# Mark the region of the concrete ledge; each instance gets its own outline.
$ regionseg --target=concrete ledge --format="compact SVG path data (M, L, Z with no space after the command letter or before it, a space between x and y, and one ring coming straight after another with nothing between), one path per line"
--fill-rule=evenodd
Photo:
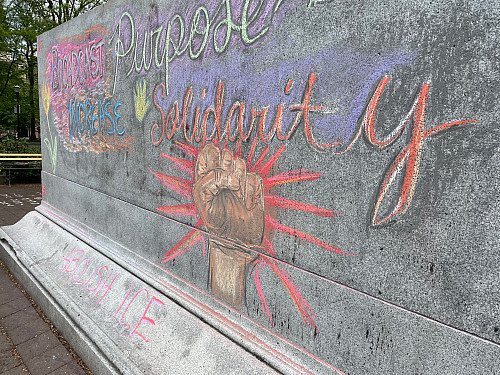
M104 256L112 260L146 284L160 291L188 311L266 363L284 373L296 374L313 373L338 373L337 367L320 360L310 353L294 345L289 337L277 335L235 309L221 303L205 292L199 282L180 278L158 262L152 262L152 255L158 250L147 244L149 234L146 229L157 225L173 237L178 233L191 227L86 187L73 182L57 179L57 184L53 185L54 179L46 176L45 182L48 187L46 199L37 209L45 218L62 228L77 239L84 242ZM119 223L124 217L131 226L137 229L134 233L127 232L124 236L104 234L99 231L99 215L88 215L83 222L75 219L85 213L90 214L96 209L107 213L107 220L112 223ZM64 212L47 202L51 196L59 192L61 187L73 189L74 194L79 197L81 204L73 206L71 200L67 200ZM121 226L107 226L108 230L121 230ZM29 240L23 239L25 246L29 246Z
M15 225L0 230L0 257L95 374L234 373L274 373L276 369L284 373L352 373L349 368L363 368L363 374L395 373L456 374L497 374L500 367L500 347L495 344L337 284L318 279L320 290L331 290L325 301L331 310L329 318L332 327L342 332L344 348L337 349L337 343L331 342L332 364L340 364L342 371L322 362L304 364L299 352L292 356L285 340L279 352L279 344L257 347L256 343L262 342L262 334L256 329L255 334L243 327L249 323L240 318L240 331L236 332L230 320L219 314L219 319L186 294L181 286L159 281L136 264L136 272L127 271L126 264L108 254L109 250L97 248L98 237L94 237L94 248L90 238L68 232L69 222L65 222L65 229L39 212L32 212ZM91 265L83 271L77 266L85 263L86 258Z
M175 303L171 299L136 277L96 250L64 230L37 212L32 212L14 226L4 227L0 233L1 243L0 254L1 258L89 367L96 374L105 374L220 373L275 373L273 369ZM86 272L80 273L80 278L75 278L75 268L77 253L92 259L92 264L99 264L85 284L79 281ZM70 243L77 244L71 248Z
M0 227L0 258L14 276L23 286L28 293L44 312L91 370L95 375L120 374L118 369L102 352L51 294L47 289L50 285L42 285L34 275L20 260L17 256L19 250L13 240Z

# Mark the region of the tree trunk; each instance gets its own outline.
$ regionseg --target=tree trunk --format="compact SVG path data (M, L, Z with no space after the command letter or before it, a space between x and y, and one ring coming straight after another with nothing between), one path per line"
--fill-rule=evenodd
M35 141L36 137L36 128L35 130L36 123L35 102L34 98L35 82L35 74L36 74L35 70L37 66L36 63L36 59L34 55L34 48L31 44L30 51L30 56L28 60L28 70L29 92L29 97L30 119L30 139Z

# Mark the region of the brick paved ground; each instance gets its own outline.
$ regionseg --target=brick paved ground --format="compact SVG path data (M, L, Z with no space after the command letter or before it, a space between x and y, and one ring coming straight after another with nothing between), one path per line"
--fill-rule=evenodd
M3 185L0 185L0 226L11 225L18 221L27 213L32 210L38 205L39 205L42 198L41 185L39 184L24 184L22 185L12 185L11 187Z
M64 341L57 331L36 306L18 283L8 272L4 265L0 263L0 375L7 375L30 374L37 375L64 375L80 375L91 374L89 370L84 371L78 363L79 358L72 355L68 346L61 343L60 338ZM18 221L27 213L35 208L41 202L41 184L26 185L0 186L0 226L11 225Z

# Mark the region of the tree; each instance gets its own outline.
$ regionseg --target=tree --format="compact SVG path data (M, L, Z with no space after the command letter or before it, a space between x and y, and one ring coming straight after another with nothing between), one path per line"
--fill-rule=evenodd
M34 139L36 125L39 121L38 95L37 84L37 35L38 35L91 9L106 2L106 0L47 0L43 1L33 0L3 0L0 15L0 97L3 101L0 105L0 122L12 124L13 110L16 99L12 100L13 86L18 85L23 88L21 97L25 97L26 93L25 87L28 82L27 100L23 100L22 108L27 108L27 116L22 112L23 124L28 119L30 130L30 137Z
M5 1L2 1L2 7L0 11L0 124L3 129L12 129L16 122L16 118L14 114L14 107L16 103L16 99L14 91L14 86L22 82L20 67L21 62L18 58L16 44L16 39L10 32L8 7L6 7Z
M45 1L30 1L39 4L43 4L42 8L45 9L50 16L54 24L58 25L68 21L73 18L89 10L106 2L106 0L85 0L81 1L69 0L59 0L55 1L51 0Z

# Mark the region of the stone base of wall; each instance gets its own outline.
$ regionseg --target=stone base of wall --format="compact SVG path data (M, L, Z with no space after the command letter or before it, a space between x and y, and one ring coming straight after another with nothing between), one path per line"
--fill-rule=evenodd
M308 353L298 350L294 353L286 341L263 336L262 332L248 330L241 315L239 327L237 317L227 317L199 302L201 298L186 286L158 279L133 264L126 263L119 253L127 250L104 245L104 239L79 234L66 216L58 216L46 203L14 225L0 229L0 258L95 374L177 374L181 373L212 374L240 373L247 374L268 374L277 372L295 374L313 373L362 374L396 373L401 374L497 374L500 367L500 351L497 345L396 306L385 303L339 285L339 290L347 299L331 315L335 317L343 315L345 319L332 319L341 331L351 330L352 335L337 338L346 351L331 353L335 363L329 364L316 360ZM371 358L359 355L370 348ZM341 371L334 368L335 364L342 364Z
M173 374L177 373L216 374L240 373L245 374L275 373L275 370L165 295L149 283L144 281L91 246L62 228L38 212L32 212L15 225L0 229L0 258L7 266L91 370L96 374Z

